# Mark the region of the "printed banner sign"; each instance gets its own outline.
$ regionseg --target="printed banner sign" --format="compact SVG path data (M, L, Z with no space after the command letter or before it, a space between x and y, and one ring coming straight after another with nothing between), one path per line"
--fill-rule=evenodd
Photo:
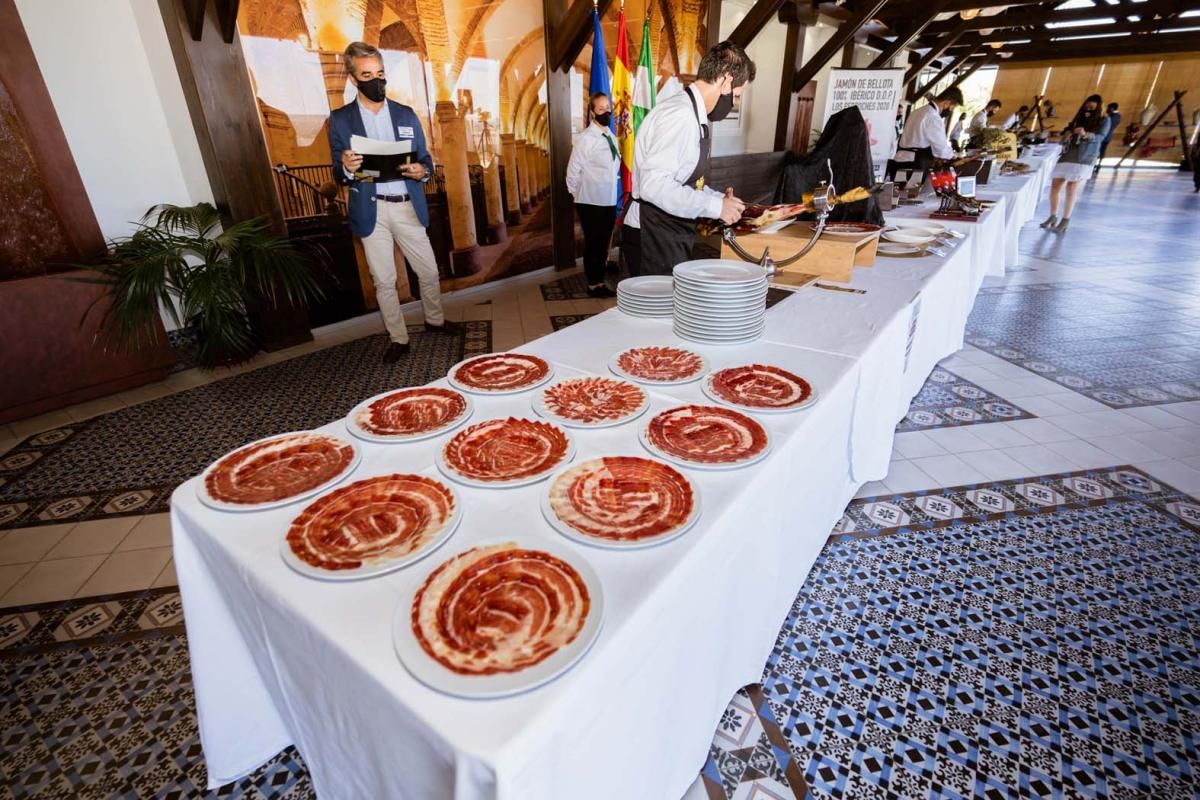
M834 113L850 106L858 106L867 125L876 182L882 180L886 162L894 153L896 142L895 119L902 95L904 69L849 69L833 68L830 73L830 81L823 118L823 127Z

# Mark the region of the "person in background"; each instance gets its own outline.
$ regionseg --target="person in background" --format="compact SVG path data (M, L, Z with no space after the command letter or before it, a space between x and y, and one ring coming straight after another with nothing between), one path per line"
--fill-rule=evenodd
M1023 105L1007 117L1000 127L1006 131L1014 131L1020 124L1029 110L1029 106Z
M966 120L966 113L958 114L957 120L950 131L948 138L952 146L956 151L962 149L962 139L964 131L964 124Z
M1119 111L1119 104L1115 102L1111 102L1107 105L1106 112L1109 123L1109 130L1102 140L1100 146L1099 154L1094 167L1093 175L1098 174L1102 161L1106 155L1107 148L1112 139L1116 134L1122 120L1122 116Z
M619 152L609 125L612 119L610 98L606 94L597 92L591 96L589 104L590 123L577 138L567 166L566 185L574 199L585 241L583 261L588 294L595 298L609 298L615 295L605 284L604 277L609 246L615 220L620 159Z
M696 220L701 218L718 219L730 226L740 219L746 204L735 196L731 187L723 193L704 185L711 155L712 125L728 116L747 84L755 79L756 66L739 45L726 41L713 46L700 61L696 80L686 89L659 103L643 120L635 141L632 201L622 229L622 251L631 274L669 275L675 266L690 259L697 234Z
M1058 233L1067 231L1080 184L1088 178L1099 153L1102 140L1109 133L1110 118L1102 112L1102 96L1094 94L1086 99L1081 109L1062 132L1063 143L1060 158L1053 170L1050 197L1050 216L1040 224L1042 228ZM1060 199L1064 185L1066 186L1066 201L1061 222L1058 218Z
M397 273L393 245L397 244L418 279L426 330L447 333L459 333L463 326L445 320L442 308L438 267L426 230L429 221L423 185L433 173L433 161L427 149L421 122L412 108L387 99L384 66L380 50L364 42L352 42L344 52L344 65L359 91L356 100L332 112L330 117L329 136L335 180L349 187L349 221L352 232L361 239L382 317L391 341L382 358L389 363L397 361L409 351L409 338L396 287ZM349 148L352 134L386 142L409 141L417 161L400 167L402 179L382 181L354 177L364 158Z
M963 103L963 97L960 89L953 87L938 95L929 103L913 111L906 122L893 163L899 166L910 167L915 170L925 170L932 166L935 160L948 160L954 158L954 152L946 133L944 118Z
M967 128L968 132L978 128L987 127L990 119L997 113L1002 106L1001 100L991 99L980 111L973 116Z

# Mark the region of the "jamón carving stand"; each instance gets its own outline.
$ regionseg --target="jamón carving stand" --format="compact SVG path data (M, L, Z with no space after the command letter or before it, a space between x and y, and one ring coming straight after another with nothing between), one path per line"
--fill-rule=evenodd
M812 204L817 216L815 228L812 237L802 249L782 261L776 262L770 256L769 247L765 248L761 256L756 257L749 253L737 242L734 226L725 226L722 235L723 239L733 252L745 261L758 264L769 274L774 274L777 267L785 267L801 259L811 251L823 233L828 216L835 204L836 194L832 183L827 184L823 183L814 190Z

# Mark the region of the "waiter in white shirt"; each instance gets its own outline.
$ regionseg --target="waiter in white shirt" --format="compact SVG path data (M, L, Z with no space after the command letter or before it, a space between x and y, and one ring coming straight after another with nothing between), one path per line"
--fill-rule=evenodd
M584 268L588 294L597 298L613 297L614 293L605 285L604 276L609 246L615 219L620 159L618 149L609 126L612 118L610 97L598 91L591 96L589 104L590 123L576 139L568 164L566 174L566 185L574 200L584 237Z
M712 124L725 118L757 69L741 47L727 40L711 48L699 64L696 81L683 91L658 104L642 122L635 141L633 201L622 228L622 250L631 275L670 274L674 266L690 259L696 236L696 220L702 218L719 219L730 226L738 222L746 205L728 189L722 193L703 185L711 154Z
M946 160L953 158L954 152L947 136L943 114L948 115L955 108L963 104L962 92L956 87L952 87L935 97L933 101L915 110L909 117L904 127L893 162L896 165L917 170L926 170L933 166L935 159ZM895 169L890 167L889 171L894 175Z
M1002 106L1001 100L991 99L984 108L975 114L972 118L968 128L968 132L977 128L983 128L988 126L990 118L994 116Z

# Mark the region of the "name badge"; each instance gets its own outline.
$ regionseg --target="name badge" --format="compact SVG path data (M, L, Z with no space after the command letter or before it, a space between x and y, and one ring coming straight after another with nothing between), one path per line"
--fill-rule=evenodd
M397 126L397 132L398 138L414 138L414 129L410 126Z

